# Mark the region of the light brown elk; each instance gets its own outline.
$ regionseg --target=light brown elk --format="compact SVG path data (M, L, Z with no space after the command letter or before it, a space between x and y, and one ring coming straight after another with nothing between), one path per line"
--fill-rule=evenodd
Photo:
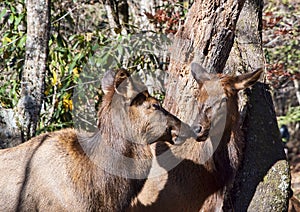
M192 75L198 84L199 88L196 94L196 99L195 103L199 111L194 126L198 134L198 139L206 142L193 143L188 141L178 148L167 145L157 144L156 151L158 156L167 149L172 149L174 156L173 160L180 158L182 159L181 163L171 170L161 176L148 179L147 180L142 191L134 201L128 211L170 211L174 212L185 211L191 212L202 211L222 211L225 192L233 181L241 159L242 155L243 140L240 128L238 106L238 91L246 88L254 84L260 77L262 70L258 70L252 73L236 76L216 75L207 73L202 67L197 64L193 63L191 67ZM164 161L160 161L157 155L157 160L160 166L164 167Z
M97 132L89 137L88 135L79 135L73 128L40 135L16 147L0 151L0 211L8 212L13 211L121 211L129 205L132 198L136 196L142 187L151 166L152 157L149 144L158 141L165 140L175 144L180 144L193 133L188 127L166 111L160 106L158 100L150 96L143 86L135 85L125 70L119 70L115 76L112 71L106 73L102 81L102 87L105 93L98 115L99 123Z

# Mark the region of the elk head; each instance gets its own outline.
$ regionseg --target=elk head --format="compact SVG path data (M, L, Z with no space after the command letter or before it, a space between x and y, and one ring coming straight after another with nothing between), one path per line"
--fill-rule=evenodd
M114 125L118 126L119 132L128 140L137 143L150 144L159 141L168 141L173 144L181 144L189 137L196 136L187 124L182 123L179 119L172 115L163 108L158 100L150 95L147 90L147 88L144 84L140 82L138 78L134 76L129 76L129 73L125 69L120 69L115 75L113 71L108 71L102 79L102 88L105 94L110 98L111 104L111 112Z
M193 126L194 130L197 135L197 140L200 141L206 140L208 136L217 136L221 138L225 135L230 136L233 124L237 122L239 116L238 109L238 97L237 95L238 91L242 90L254 84L260 77L263 70L259 69L253 72L237 76L219 75L209 73L197 63L191 63L191 71L194 78L200 87L196 96L199 110L197 119Z

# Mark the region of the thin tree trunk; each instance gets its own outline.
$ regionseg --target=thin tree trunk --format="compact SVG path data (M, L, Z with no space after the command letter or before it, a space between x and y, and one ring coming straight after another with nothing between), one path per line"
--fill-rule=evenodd
M155 14L155 8L158 4L158 0L130 0L128 2L130 10L130 14L131 13L133 18L132 23L134 26L138 26L142 31L155 31L155 24L150 22L145 13L146 12L153 14Z
M35 135L36 130L38 123L40 111L42 103L45 83L46 65L48 53L48 47L50 27L50 0L43 1L43 0L36 1L32 0L26 0L27 16L27 29L26 52L24 68L22 72L21 87L21 97L18 103L17 110L17 122L21 129L22 139L24 141Z
M128 29L129 19L129 9L128 5L127 0L122 0L118 1L114 0L102 0L103 5L104 4L107 14L110 27L112 35L113 34L120 34L121 32L124 34L128 33L129 27Z
M300 104L300 83L299 82L300 80L296 79L293 80L296 92L296 96L298 101L299 106Z

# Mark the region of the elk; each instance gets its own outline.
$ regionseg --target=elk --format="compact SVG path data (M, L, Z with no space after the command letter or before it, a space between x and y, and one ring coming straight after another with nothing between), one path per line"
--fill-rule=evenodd
M172 149L174 158L182 158L181 163L171 170L157 177L147 179L142 191L132 203L128 211L170 211L174 212L185 211L193 212L200 211L222 211L223 203L225 196L233 182L234 178L242 157L242 150L244 142L240 127L238 107L238 91L246 88L254 84L259 78L262 72L261 69L254 72L237 76L233 76L210 74L198 64L192 63L191 68L191 72L198 85L198 89L195 94L196 102L195 100L196 107L191 108L198 108L198 116L195 118L193 126L197 135L197 139L205 142L192 143L190 140L179 147L172 147L166 144L156 144L156 154L159 155L168 149ZM158 164L162 167L164 166L164 161L160 161L156 156Z
M0 211L124 211L143 186L146 177L151 167L152 156L149 144L160 141L167 141L173 144L178 145L194 134L192 130L177 118L166 111L161 107L158 100L150 96L146 88L138 84L134 84L126 70L121 69L116 74L112 71L107 71L102 80L102 88L105 94L98 114L98 130L92 135L77 132L73 129L65 129L54 132L42 134L16 147L0 151Z

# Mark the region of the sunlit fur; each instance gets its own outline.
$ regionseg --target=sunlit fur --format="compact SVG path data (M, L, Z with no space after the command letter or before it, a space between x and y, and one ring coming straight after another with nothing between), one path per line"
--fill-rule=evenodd
M131 179L125 175L131 170L135 172L137 177L147 176L151 165L152 157L148 143L165 139L172 142L169 128L174 127L180 128L180 120L160 109L152 105L160 103L145 91L141 95L133 98L129 105L127 98L122 92L128 92L127 87L116 93L118 86L129 77L126 71L120 69L114 80L106 80L112 84L105 85L105 94L98 116L98 130L92 135L80 134L73 129L66 129L40 135L23 144L11 149L0 150L0 211L80 211L121 211L128 206L132 198L137 195L144 183L144 179ZM130 157L136 161L128 165L124 164L122 158ZM110 174L111 170L116 170L120 175ZM115 110L119 107L123 110ZM113 102L114 97L117 101Z
M205 141L196 143L189 140L179 147L171 147L167 145L156 144L156 150L157 154L168 149L173 150L174 158L179 158L183 159L179 165L159 177L148 179L145 184L142 191L134 201L128 211L170 211L174 212L187 211L191 212L202 211L222 211L223 202L225 197L225 193L233 181L242 157L243 137L240 128L238 106L238 91L254 84L260 77L262 70L239 76L214 75L206 73L200 73L193 74L198 84L198 89L196 95L197 100L193 108L198 108L199 115L195 121L195 125L201 125L202 129L197 138ZM219 118L219 116L225 116L224 130L220 135L220 143L216 143L211 136L207 136L202 131L206 131L211 135L216 129L211 129L211 123ZM157 158L158 164L163 168L165 161L161 161ZM226 109L226 113L220 112L222 108ZM216 148L213 152L211 147ZM207 89L210 89L208 93Z

